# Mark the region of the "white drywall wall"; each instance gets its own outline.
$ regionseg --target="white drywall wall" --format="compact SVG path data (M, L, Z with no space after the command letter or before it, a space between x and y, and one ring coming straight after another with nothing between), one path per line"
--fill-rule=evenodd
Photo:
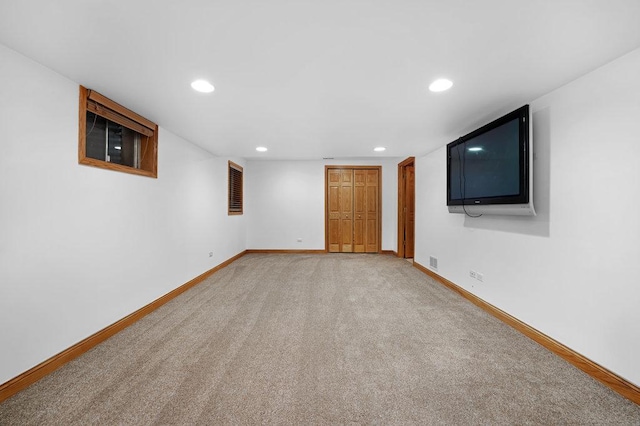
M248 161L248 168L245 174L245 201L247 216L247 248L252 249L325 249L325 165L365 165L382 166L382 249L397 251L397 164L404 159L374 158L364 159L302 161ZM303 242L297 242L300 237Z
M158 179L149 178L78 165L78 84L67 79L0 45L0 297L0 383L3 383L154 300L244 250L246 241L244 216L227 216L227 159L218 158L161 128L159 132L159 154Z
M640 210L640 140L638 129L640 117L640 50L637 50L531 103L533 113L534 143L535 203L538 216L531 218L487 216L476 219L446 212L446 164L444 147L416 160L416 261L425 266L429 266L429 256L438 257L438 273L487 301L634 383L640 384L640 227L638 217ZM469 277L470 269L484 274L484 283Z

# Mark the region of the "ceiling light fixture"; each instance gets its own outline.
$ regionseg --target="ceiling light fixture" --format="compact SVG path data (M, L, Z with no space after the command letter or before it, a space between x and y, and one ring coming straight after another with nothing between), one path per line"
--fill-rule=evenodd
M429 90L433 92L440 92L445 91L451 88L453 84L453 82L447 79L437 79L429 85Z
M386 150L386 148L384 147L378 147L374 148L374 151L378 152L382 152Z
M266 152L268 149L265 147L258 147L257 146L256 151L261 152Z
M214 91L214 86L207 81L206 80L198 79L200 80L196 80L191 83L191 87L195 90L199 92L206 93L210 93Z

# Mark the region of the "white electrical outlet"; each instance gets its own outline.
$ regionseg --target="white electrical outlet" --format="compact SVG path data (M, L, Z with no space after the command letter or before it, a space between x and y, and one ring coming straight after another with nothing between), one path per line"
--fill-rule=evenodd
M303 241L302 238L297 238L297 242L302 242Z
M478 272L477 274L476 272L476 277L478 281L483 282L483 274Z
M470 270L469 275L472 278L476 278L477 276L476 272L472 270Z
M209 257L213 257L213 252L209 252Z

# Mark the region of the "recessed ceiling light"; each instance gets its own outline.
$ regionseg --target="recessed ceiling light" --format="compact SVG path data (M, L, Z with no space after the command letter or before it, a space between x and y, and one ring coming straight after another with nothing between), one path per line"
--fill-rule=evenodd
M203 80L199 79L201 80L196 80L191 83L191 87L195 90L199 92L206 93L210 93L214 91L214 86L207 81Z
M386 150L386 148L384 147L378 147L374 148L374 151L378 152L382 152Z
M453 82L447 79L437 79L429 85L429 90L433 92L440 92L445 91L451 88L453 84Z
M257 146L256 151L261 152L266 152L268 149L265 147L258 147Z

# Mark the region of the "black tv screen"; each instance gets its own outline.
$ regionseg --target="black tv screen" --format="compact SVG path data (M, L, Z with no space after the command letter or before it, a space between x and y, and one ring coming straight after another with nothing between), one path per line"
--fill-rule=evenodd
M528 204L530 200L530 145L529 106L526 105L470 133L447 145L447 206L479 206L501 204Z

